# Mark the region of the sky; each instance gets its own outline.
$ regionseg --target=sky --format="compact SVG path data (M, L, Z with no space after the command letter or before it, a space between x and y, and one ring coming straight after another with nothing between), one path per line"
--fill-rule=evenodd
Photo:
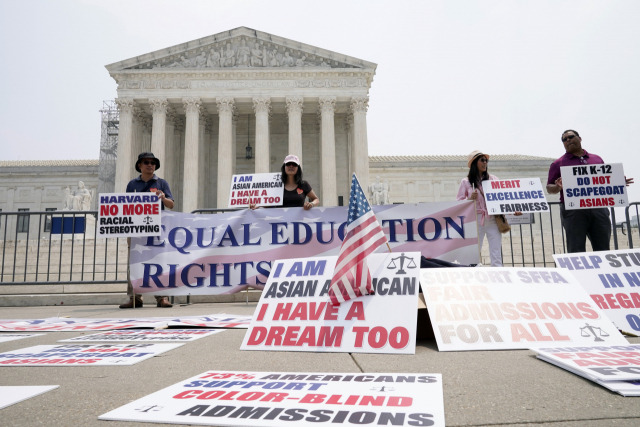
M559 136L566 129L579 130L585 150L601 155L607 163L623 163L625 174L638 182L629 188L629 201L640 201L640 144L636 140L640 127L640 1L632 0L481 0L393 0L325 0L317 2L298 0L1 0L0 5L0 79L3 83L0 100L0 160L98 159L102 102L116 98L116 85L104 65L243 26L376 63L378 67L371 88L367 119L369 155L465 155L476 149L492 154L523 154L557 158L565 152Z

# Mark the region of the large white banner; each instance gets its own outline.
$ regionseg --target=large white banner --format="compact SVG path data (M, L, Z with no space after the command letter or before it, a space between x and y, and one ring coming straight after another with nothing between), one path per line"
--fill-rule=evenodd
M562 254L553 254L557 267L568 270L590 295L599 308L607 315L620 330L635 335L640 335L640 250L629 249L609 251Z
M184 344L63 344L59 345L42 345L0 353L0 366L109 366L132 365L181 346Z
M628 345L627 341L568 272L558 269L512 268L455 268L451 269L421 269L421 284L437 342L439 351L510 349L520 349L555 346L582 345L588 346L598 342L607 345Z
M45 334L0 334L0 343L2 342L6 342L16 340L44 335Z
M441 374L405 373L370 373L266 372L208 371L137 400L100 416L102 420L150 422L201 425L274 427L293 426L298 427L374 425L391 426L444 426L445 422Z
M530 213L544 212L550 210L545 197L540 178L525 178L502 180L487 180L482 182L487 208L490 215L507 214L511 214L515 212Z
M331 305L328 292L337 257L323 257L277 261L272 272L241 346L241 350L263 350L415 354L420 257L419 253L373 253L366 258L372 277L375 294L355 298L335 307Z
M623 207L628 206L628 198L626 188L626 182L622 164L606 164L571 166L564 166L560 168L561 172L564 198L564 205L566 209L586 209L600 207Z
M347 207L317 208L307 210L296 208L279 208L236 211L212 215L201 215L167 212L163 215L163 231L160 237L138 238L132 239L131 256L131 280L136 293L162 295L196 295L236 293L250 286L262 289L275 260L319 256L337 255L344 237L347 217ZM394 252L419 252L426 257L467 264L478 264L477 227L474 203L470 201L420 204L382 205L372 207Z

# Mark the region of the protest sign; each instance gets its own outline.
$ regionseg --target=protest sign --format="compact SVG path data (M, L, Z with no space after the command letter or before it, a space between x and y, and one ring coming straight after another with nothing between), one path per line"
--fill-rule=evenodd
M415 346L420 258L419 253L374 253L367 257L375 294L359 297L345 302L337 306L332 306L328 293L337 257L323 257L283 260L276 262L243 341L241 350L385 353L415 354Z
M605 164L570 166L564 166L560 168L562 181L565 209L584 209L600 207L623 207L628 206L628 198L626 188L626 182L622 164Z
M60 318L5 320L0 320L0 330L5 331L83 331L149 328L184 327L219 328L245 328L250 324L251 316L223 314L212 314L214 315L174 317L138 318L131 319L123 318L102 319L98 318Z
M47 386L0 386L0 409L1 409L47 392L59 387L59 385L49 385Z
M588 293L596 304L619 329L629 334L640 335L640 250L621 250L564 254L553 254L557 267L568 270Z
M131 281L136 294L165 295L203 295L236 293L251 286L262 290L271 269L271 263L278 259L338 255L344 237L347 219L346 207L317 207L310 210L298 208L281 208L245 210L212 215L197 215L173 212L163 213L163 231L160 237L132 238L131 257ZM379 205L372 207L394 252L419 252L426 257L467 264L477 264L479 260L475 206L472 201L421 204Z
M27 338L44 335L45 334L0 334L0 343Z
M617 381L640 380L640 344L628 344L627 345L613 346L598 345L587 347L560 347L532 349L540 359L578 374L589 379L596 379L602 381Z
M132 365L160 354L179 347L184 344L71 344L62 345L42 345L0 353L0 366L105 366Z
M143 193L99 193L98 222L98 237L104 238L115 237L130 237L157 236L161 234L161 199L152 192Z
M97 334L86 335L58 341L59 342L153 342L189 342L224 331L223 329L213 330L168 330L123 330L104 332Z
M230 189L228 206L232 208L243 207L249 207L250 203L261 207L270 206L281 206L283 202L284 185L282 181L280 173L262 173L258 174L233 175Z
M509 214L516 212L528 213L547 212L549 209L540 179L536 177L534 178L526 178L502 180L486 180L482 182L483 190L488 211L490 215Z
M354 373L252 372L208 371L144 397L100 416L100 420L129 421L208 425L278 427L289 425L300 427L324 425L338 426L346 425L444 426L445 422L441 374L403 373L382 373L368 374Z
M568 272L558 269L512 268L457 268L453 269L421 269L421 282L439 351L446 351L537 348L543 346L592 345L597 342L606 345L628 345L627 341Z
M534 224L535 222L534 213L527 213L529 214L517 215L511 214L505 215L507 222L511 225L517 225Z

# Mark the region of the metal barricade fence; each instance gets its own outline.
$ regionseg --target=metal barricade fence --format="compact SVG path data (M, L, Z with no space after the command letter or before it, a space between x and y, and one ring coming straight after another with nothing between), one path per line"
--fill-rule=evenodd
M41 285L67 283L72 284L97 283L126 283L128 260L126 238L97 238L97 211L46 211L42 212L0 212L0 285L35 284ZM554 267L553 254L566 252L565 237L560 217L560 203L551 201L549 212L532 214L533 221L527 224L512 225L511 231L503 236L503 262L505 266ZM611 218L613 226L611 249L633 248L640 240L638 225L639 202L633 202L624 210L625 220L617 225L615 211L611 208ZM193 213L209 214L230 211L222 209L199 209ZM481 262L488 265L488 244L484 242Z

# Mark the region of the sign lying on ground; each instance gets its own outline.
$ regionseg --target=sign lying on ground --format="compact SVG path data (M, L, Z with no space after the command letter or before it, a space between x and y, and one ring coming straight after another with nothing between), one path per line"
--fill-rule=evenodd
M534 178L525 178L502 180L487 180L482 182L487 208L490 215L507 214L511 214L515 212L529 213L546 212L549 208L540 179L536 177Z
M553 254L557 267L567 270L575 278L591 297L596 304L613 322L621 331L640 336L640 250L622 250L564 254Z
M366 258L371 273L375 295L365 295L332 307L328 292L337 257L294 259L277 261L267 283L241 346L241 350L263 350L415 354L420 258L420 253L373 253Z
M131 280L136 294L169 295L199 295L236 293L250 286L262 289L272 268L272 262L279 259L338 255L345 232L347 216L347 207L319 207L308 210L297 208L279 208L236 211L212 215L197 215L167 211L163 215L163 231L160 237L138 238L132 239L131 256ZM394 252L419 252L426 257L467 264L477 264L479 260L475 207L472 201L422 204L380 205L372 207Z
M107 238L112 237L128 237L159 236L161 232L161 199L150 191L143 193L103 193L99 194L97 237Z
M552 364L597 383L624 396L640 396L640 345L634 344L623 346L565 347L533 349L538 358Z
M561 172L565 209L586 209L600 207L623 207L628 206L628 198L626 188L626 182L622 164L606 164L571 166L564 166L560 168Z
M213 314L202 316L168 317L121 319L115 318L107 319L85 318L59 318L7 320L0 320L0 330L5 331L84 331L152 328L181 327L222 328L246 328L251 320L251 316L227 314Z
M249 207L250 203L261 207L270 206L282 206L284 187L281 177L281 173L261 173L257 174L233 175L232 180L229 197L229 202L228 206L232 208L243 207Z
M59 385L48 385L46 386L0 386L0 409L1 409L47 392L59 387Z
M604 345L628 345L627 341L568 272L559 269L525 268L456 268L452 269L421 269L421 282L439 351L507 349L519 349L556 346L581 345L586 346L600 343Z
M224 331L224 329L208 330L197 329L185 330L165 330L121 330L104 332L96 334L85 335L63 340L57 342L123 342L127 341L132 342L189 342Z
M370 425L415 426L444 426L445 422L441 374L391 373L363 374L359 373L245 372L209 371L186 380L130 403L100 416L101 420L209 425L277 427L288 426L337 426Z
M0 353L0 366L98 366L121 365L132 365L181 346L182 344L88 344L65 344L63 345L40 345L8 352Z
M11 341L16 340L33 337L44 335L45 334L0 334L0 342L7 342Z

